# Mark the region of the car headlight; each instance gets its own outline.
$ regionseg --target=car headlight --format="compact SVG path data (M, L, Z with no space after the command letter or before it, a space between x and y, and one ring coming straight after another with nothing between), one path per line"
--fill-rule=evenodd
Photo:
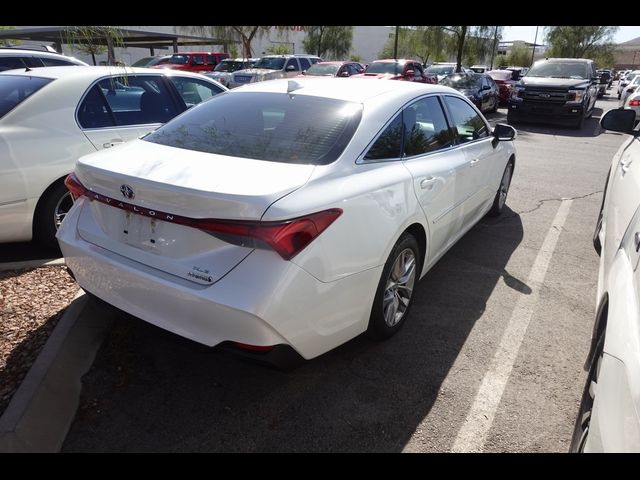
M580 102L582 101L585 91L586 90L581 90L571 89L567 92L569 93L568 98L569 101Z
M522 86L517 86L517 85L512 87L511 92L511 98L523 98L524 96L525 88Z

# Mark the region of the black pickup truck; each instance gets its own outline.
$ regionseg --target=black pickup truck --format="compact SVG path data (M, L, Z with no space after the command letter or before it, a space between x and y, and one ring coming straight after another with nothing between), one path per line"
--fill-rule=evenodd
M588 59L558 58L551 58L536 62L525 76L514 86L508 107L508 123L515 123L521 121L540 121L546 123L559 123L572 126L579 129L583 126L584 120L592 115L598 93L599 81L593 61Z

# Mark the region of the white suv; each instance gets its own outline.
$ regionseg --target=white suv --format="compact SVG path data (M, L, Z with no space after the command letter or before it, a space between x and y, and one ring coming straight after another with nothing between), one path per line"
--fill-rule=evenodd
M235 72L229 82L229 89L246 84L268 80L283 78L294 77L307 70L313 64L322 61L320 57L311 55L269 55L262 58L256 62L253 68L241 70Z
M85 62L60 54L37 50L6 48L0 48L0 71L15 69L34 68L49 66L88 66Z

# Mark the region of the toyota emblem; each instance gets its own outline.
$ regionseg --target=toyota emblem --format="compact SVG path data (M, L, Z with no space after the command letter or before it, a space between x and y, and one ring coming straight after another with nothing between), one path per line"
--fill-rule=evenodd
M133 190L129 185L124 184L120 186L120 191L125 198L129 199L133 199L135 196L135 194Z

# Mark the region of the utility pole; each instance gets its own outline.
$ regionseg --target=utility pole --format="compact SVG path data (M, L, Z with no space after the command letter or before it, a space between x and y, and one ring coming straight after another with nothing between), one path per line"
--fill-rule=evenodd
M532 52L531 61L531 65L533 65L535 52L537 40L538 30L538 28L540 27L536 26L536 30L533 47Z
M495 55L497 39L498 26L495 26L494 39L491 57L491 61L490 70L493 70L494 55Z
M398 38L399 36L399 26L396 26L396 29L394 43L394 59L397 59Z

